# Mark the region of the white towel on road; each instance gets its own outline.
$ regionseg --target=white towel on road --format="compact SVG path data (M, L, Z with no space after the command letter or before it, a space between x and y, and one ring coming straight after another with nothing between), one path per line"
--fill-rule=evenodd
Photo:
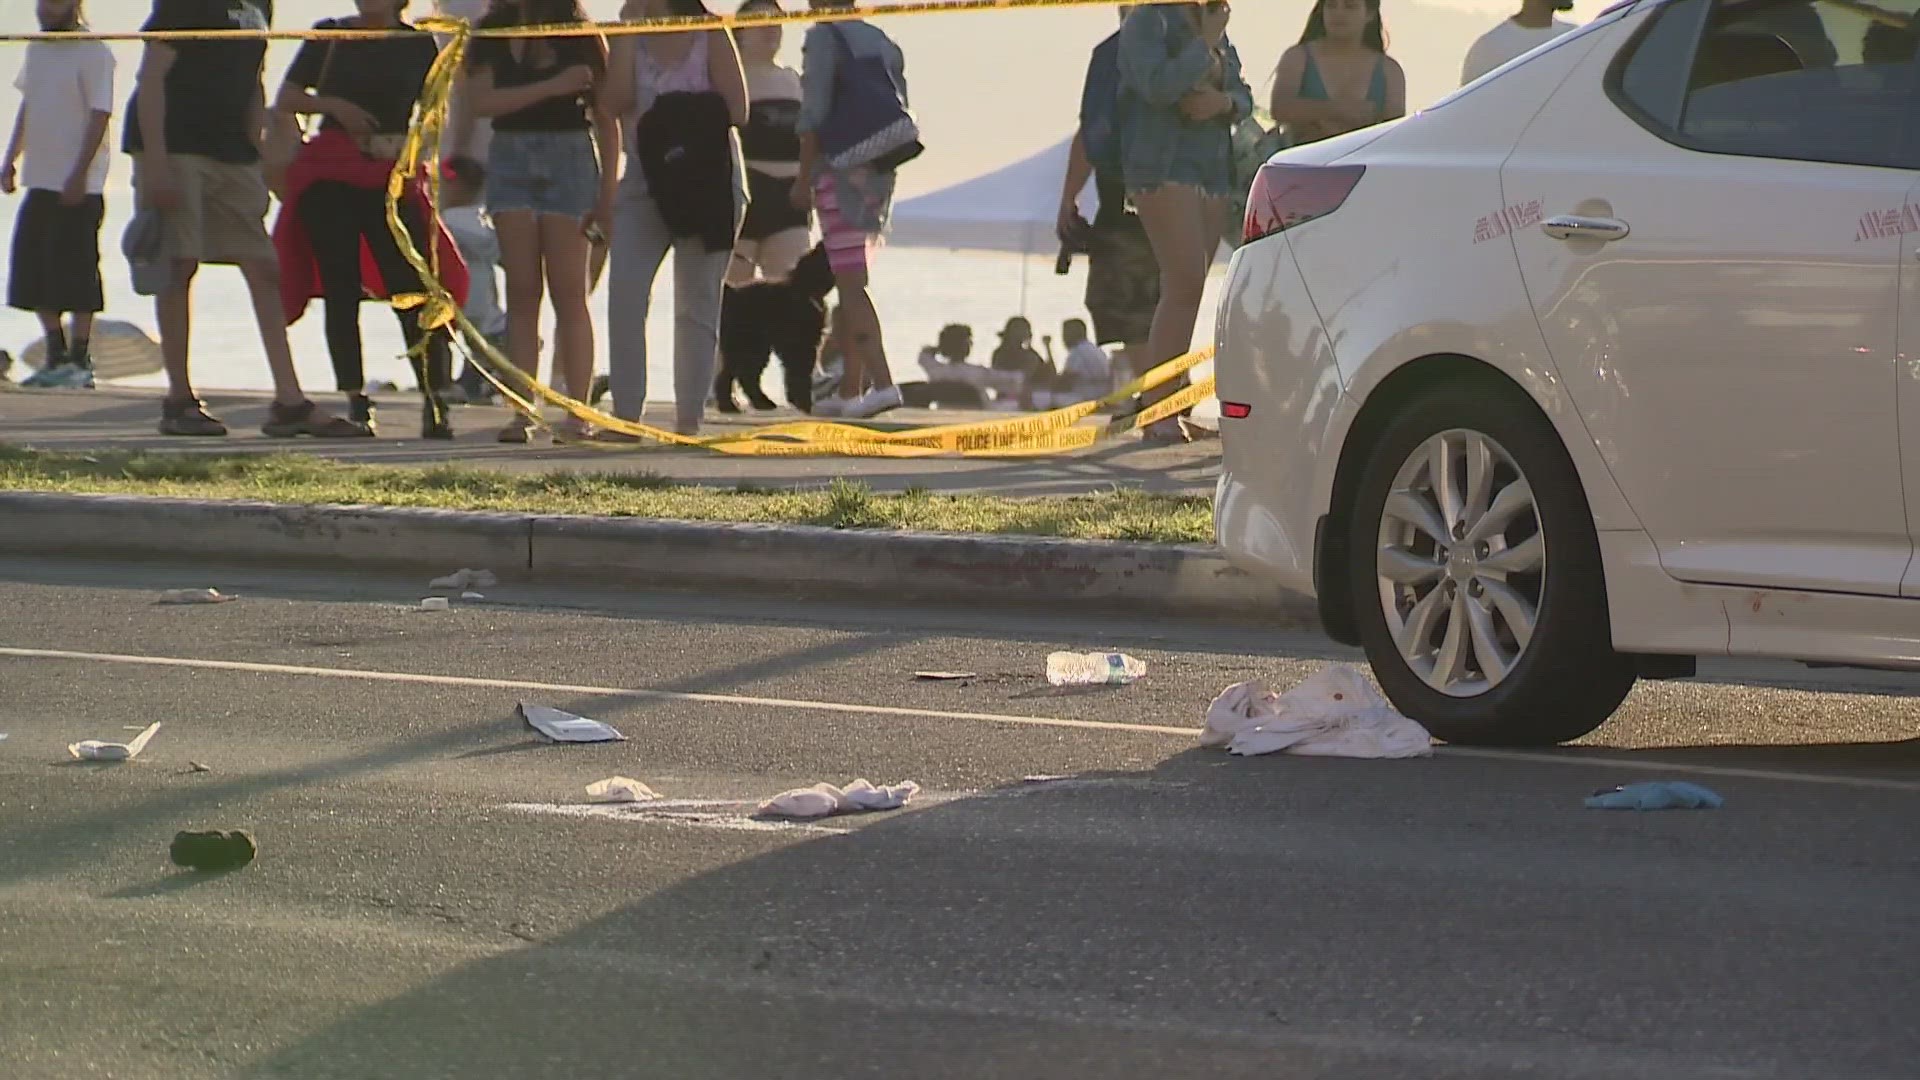
M1276 695L1258 680L1228 686L1210 705L1201 738L1202 746L1227 748L1233 754L1250 756L1284 751L1301 756L1330 756L1364 758L1407 758L1432 754L1431 736L1419 724L1399 714L1373 687L1359 669L1349 665L1330 665L1283 694Z
M918 784L910 781L888 786L877 786L865 779L856 779L844 789L825 783L787 791L773 797L760 805L758 812L763 815L792 818L816 818L843 812L889 810L904 806L919 790Z

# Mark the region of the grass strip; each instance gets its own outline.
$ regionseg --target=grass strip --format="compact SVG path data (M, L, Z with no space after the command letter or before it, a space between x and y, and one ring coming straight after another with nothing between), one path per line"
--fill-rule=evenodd
M1165 543L1204 542L1211 540L1211 505L1205 497L1115 490L1095 494L1020 498L977 494L940 494L914 489L901 493L876 493L865 483L840 479L816 488L714 487L684 484L651 472L553 471L536 475L451 464L417 467L349 464L309 455L126 452L72 453L43 451L0 444L0 490L120 494L329 505L368 505L821 526L840 529L903 530Z

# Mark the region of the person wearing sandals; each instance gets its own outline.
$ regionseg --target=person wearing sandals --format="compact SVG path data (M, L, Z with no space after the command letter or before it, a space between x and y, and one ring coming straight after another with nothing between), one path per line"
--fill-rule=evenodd
M869 418L902 405L904 398L890 375L879 314L869 291L870 254L888 225L895 188L895 169L920 151L908 106L903 52L888 35L864 19L813 24L805 35L803 46L800 172L792 187L792 207L816 212L838 292L837 328L845 353L844 373L835 396L814 401L815 416ZM853 0L810 0L814 10L842 10L854 7Z
M277 253L264 225L270 198L258 148L266 127L263 67L267 42L259 39L146 41L122 145L134 159L135 222L129 226L128 247L142 250L135 277L146 267L158 272L138 290L154 296L168 386L159 431L178 436L225 436L227 429L196 396L189 376L191 285L202 263L237 265L245 278L275 388L263 434L270 436L365 437L365 427L321 411L302 391L293 363L280 293ZM271 22L272 0L156 0L142 30L267 30Z
M1160 293L1140 370L1147 370L1190 351L1207 276L1224 237L1226 208L1234 190L1233 126L1253 114L1252 92L1243 77L1239 57L1225 34L1231 9L1217 0L1203 5L1161 3L1135 6L1122 25L1120 43L1122 163L1128 197L1139 213L1161 273ZM1150 441L1183 441L1188 437L1181 419L1171 417L1152 426L1146 434ZM1142 396L1144 405L1166 398L1188 383L1184 375Z
M401 253L387 221L387 186L414 107L438 51L431 36L401 21L409 0L356 0L357 17L321 20L314 28L412 30L399 36L372 40L307 41L300 47L286 75L274 108L284 117L281 130L298 130L294 116L320 115L320 130L295 149L280 189L281 210L272 233L280 255L283 302L289 322L297 321L313 297L323 298L326 338L339 389L348 395L349 418L373 433L376 427L373 402L366 392L359 313L362 300L423 291L419 275ZM421 429L423 439L452 439L444 395L451 382L451 338L444 328L429 333L420 328L419 311L396 311L424 401ZM425 251L430 240L437 250L439 279L463 303L468 275L450 235L431 218L423 168L402 197L401 213L416 248Z
M603 102L608 45L602 36L594 35L535 38L477 38L469 48L467 92L475 115L493 120L484 195L500 241L506 280L509 356L524 373L537 378L540 346L539 319L543 300L551 296L556 320L556 383L574 400L590 398L594 361L594 330L588 306L590 249L595 239L609 236L617 191L620 138L618 124ZM485 29L587 22L578 0L501 0L479 25ZM593 430L570 415L554 426L556 437L569 440L590 438ZM530 419L518 415L499 434L500 442L529 442Z
M791 190L799 168L798 120L803 94L799 72L777 62L784 34L781 25L745 26L736 31L750 105L747 123L741 133L750 201L728 275L728 285L738 287L760 280L783 281L812 246L810 215L792 207ZM745 0L737 10L740 15L780 13L778 0Z

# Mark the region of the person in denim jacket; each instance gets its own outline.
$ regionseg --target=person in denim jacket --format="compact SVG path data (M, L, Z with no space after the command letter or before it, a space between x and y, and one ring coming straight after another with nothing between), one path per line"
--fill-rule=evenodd
M1143 371L1189 351L1207 275L1224 236L1226 209L1234 190L1233 128L1253 113L1253 100L1237 54L1225 33L1231 10L1225 2L1204 5L1150 4L1132 10L1122 27L1120 41L1122 166L1129 198L1138 211L1160 268L1161 284ZM1147 430L1149 439L1174 442L1186 438L1184 425L1171 417ZM1148 405L1187 385L1182 377L1144 396Z

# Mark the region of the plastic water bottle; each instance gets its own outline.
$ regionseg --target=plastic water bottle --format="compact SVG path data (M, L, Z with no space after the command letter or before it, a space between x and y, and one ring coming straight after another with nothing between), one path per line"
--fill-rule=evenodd
M1080 653L1054 652L1047 659L1047 676L1050 684L1056 686L1083 685L1124 685L1132 683L1146 674L1145 662L1121 653Z

